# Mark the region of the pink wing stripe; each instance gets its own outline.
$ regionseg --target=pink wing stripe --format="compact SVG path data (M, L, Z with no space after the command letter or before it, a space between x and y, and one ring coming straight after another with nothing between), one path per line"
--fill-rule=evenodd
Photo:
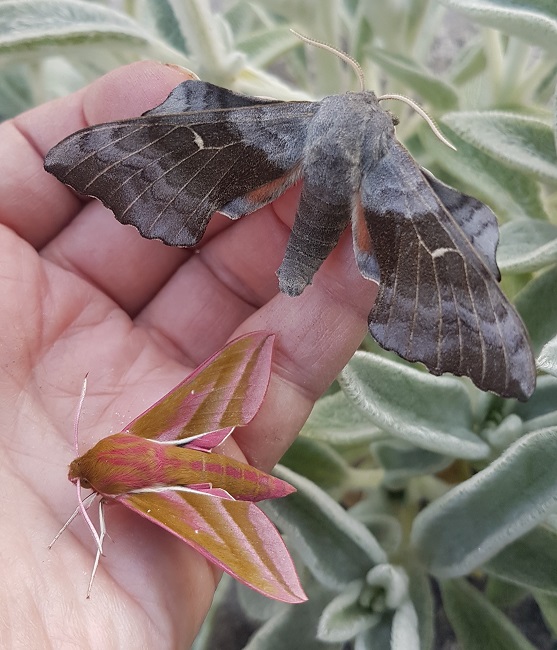
M247 424L257 412L264 397L269 379L274 335L264 332L255 332L239 338L226 346L198 368L181 383L127 426L124 431L142 437L165 441L177 440L204 433Z
M190 443L187 438L185 441L185 447L199 451L210 452L215 447L223 443L226 438L231 434L235 427L227 427L227 428L203 434L193 438Z
M206 558L237 579L263 594L272 598L289 603L301 602L307 599L300 584L292 561L278 531L266 515L252 503L218 498L201 494L170 491L166 492L129 494L115 499L169 531L197 550Z

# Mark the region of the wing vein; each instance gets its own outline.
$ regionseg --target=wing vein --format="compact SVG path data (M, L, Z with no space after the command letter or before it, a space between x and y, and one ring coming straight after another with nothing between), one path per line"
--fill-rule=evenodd
M84 188L86 190L96 181L107 173L111 169L127 160L131 157L136 155L152 146L169 135L179 127L175 126L169 131L157 138L150 141L136 150L128 153L126 156L115 161L104 168L85 185ZM116 141L118 142L135 134L135 131ZM148 166L157 161L151 161ZM114 142L112 142L113 146Z

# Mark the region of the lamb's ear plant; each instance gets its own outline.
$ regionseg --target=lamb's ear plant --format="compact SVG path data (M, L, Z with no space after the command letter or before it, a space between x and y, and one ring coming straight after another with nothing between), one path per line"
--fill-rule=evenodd
M268 603L225 583L195 647L264 650L291 648L432 649L435 624L442 607L461 648L535 648L513 621L512 611L525 599L536 602L542 615L539 634L557 634L557 299L557 151L557 9L542 0L401 0L396 3L375 3L362 0L223 1L220 13L211 12L207 0L146 0L123 3L126 13L106 3L77 0L5 0L0 3L0 117L5 118L52 97L69 92L115 66L140 58L155 58L187 66L204 79L243 92L286 99L308 98L350 90L358 81L329 53L306 48L287 30L291 27L350 52L363 66L368 86L377 91L410 95L424 106L458 151L443 146L420 117L398 106L398 136L418 162L444 181L489 203L502 223L498 257L505 292L514 302L529 330L541 374L534 396L524 404L480 392L466 381L446 376L436 378L385 353L367 339L328 394L319 401L300 437L286 455L276 474L298 488L296 493L265 508L279 526L297 560L309 601L299 606ZM214 636L231 624L225 615L235 597L235 623L239 606L254 632L225 646Z

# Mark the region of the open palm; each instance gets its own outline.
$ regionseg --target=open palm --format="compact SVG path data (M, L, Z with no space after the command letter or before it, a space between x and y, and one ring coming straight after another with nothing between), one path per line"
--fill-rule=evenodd
M225 451L268 471L292 441L318 397L350 357L366 331L366 318L375 293L374 285L361 279L355 267L350 238L346 235L303 295L294 299L278 294L275 272L281 262L299 191L295 188L261 211L233 223L217 214L197 250L170 249L159 242L143 240L133 228L120 225L98 201L84 200L42 170L42 159L47 150L66 135L89 124L135 116L161 102L175 85L184 80L184 71L145 61L114 71L76 94L44 105L0 126L2 149L0 181L0 445L2 523L0 535L2 610L1 647L188 647L208 610L219 575L202 557L175 538L117 505L107 508L108 540L90 600L84 599L95 546L82 520L78 518L50 552L46 547L75 506L75 492L66 478L68 464L73 457L73 420L84 376L89 372L89 387L80 424L80 451L127 424L231 338L256 329L276 332L273 374L265 402L256 419L225 444Z

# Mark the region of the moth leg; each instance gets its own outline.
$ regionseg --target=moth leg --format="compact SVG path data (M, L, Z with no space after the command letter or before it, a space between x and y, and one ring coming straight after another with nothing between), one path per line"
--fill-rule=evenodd
M72 514L63 526L56 535L50 544L49 543L48 549L51 549L54 544L63 533L73 521L77 515L81 513L81 504L76 507L76 508ZM96 495L97 494L93 492L84 499L82 503L84 508L87 509L89 508Z
M89 599L93 582L99 563L101 554L103 554L102 549L103 542L106 534L106 526L104 514L104 501L101 497L99 501L99 542L91 575L88 586L86 598Z
M283 260L277 272L280 290L290 296L300 295L306 286L311 283L315 273L338 242L340 236L350 222L351 208L349 202L340 204L331 202L326 194L330 194L325 186L309 184L306 177L302 191L300 201Z

